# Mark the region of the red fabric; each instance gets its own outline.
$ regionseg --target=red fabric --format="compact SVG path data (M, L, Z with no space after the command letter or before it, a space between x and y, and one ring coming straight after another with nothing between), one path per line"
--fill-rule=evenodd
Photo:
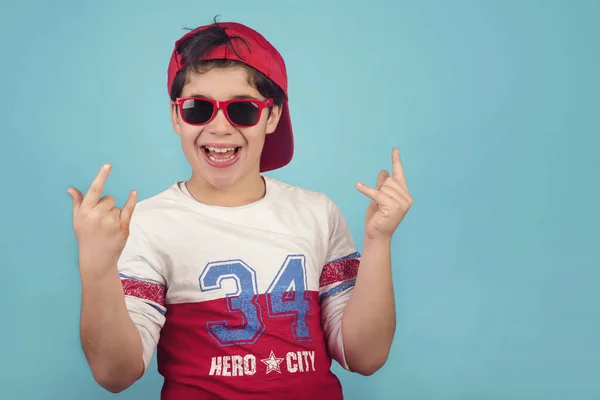
M202 399L269 399L275 392L280 399L320 399L335 400L343 398L341 385L338 379L330 370L331 360L327 353L320 320L318 291L306 292L309 298L311 314L307 318L311 341L297 341L293 334L294 319L290 316L273 317L268 315L266 295L259 295L255 301L263 312L264 331L252 344L221 345L208 333L207 325L210 321L219 320L229 313L227 300L223 298L199 303L172 304L167 306L167 321L162 330L157 352L159 371L165 378L161 400ZM248 321L232 318L227 321L229 328L243 328Z
M320 287L324 287L336 283L354 279L357 277L360 261L359 259L353 258L348 258L326 264L323 269L320 279Z
M165 287L157 284L146 282L140 280L128 278L122 278L121 282L125 296L132 296L143 299L148 300L160 305L164 305L165 293Z

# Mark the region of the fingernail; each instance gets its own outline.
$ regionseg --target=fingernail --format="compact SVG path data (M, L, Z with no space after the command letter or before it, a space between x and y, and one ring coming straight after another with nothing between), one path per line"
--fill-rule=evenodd
M137 191L135 190L132 191L132 196L134 196L134 197L138 195Z
M110 164L104 164L103 167L104 170L109 170L110 168Z

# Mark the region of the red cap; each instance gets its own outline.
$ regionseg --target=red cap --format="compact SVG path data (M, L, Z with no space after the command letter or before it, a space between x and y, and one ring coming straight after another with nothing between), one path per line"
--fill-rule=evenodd
M242 45L235 47L238 56L226 44L213 49L208 53L202 56L202 60L221 59L237 60L246 64L261 72L283 90L285 97L282 107L282 113L278 125L273 133L266 135L265 142L261 157L260 168L261 172L277 169L287 165L292 159L294 148L293 134L288 103L287 75L284 60L277 50L260 34L248 27L238 23L218 23L225 30L229 36L240 36L247 42L248 46ZM168 66L168 90L170 92L176 73L185 67L182 64L181 55L176 51L181 43L198 32L215 25L208 25L199 27L187 33L177 41Z

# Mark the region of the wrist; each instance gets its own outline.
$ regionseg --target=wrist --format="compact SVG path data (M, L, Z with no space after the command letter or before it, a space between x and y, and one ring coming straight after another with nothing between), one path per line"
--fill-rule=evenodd
M107 267L105 266L101 266L81 261L80 264L80 275L82 283L82 286L86 287L95 286L102 286L108 284L116 279L119 279L117 266L115 265Z
M391 242L392 238L391 236L373 236L365 235L364 238L364 244L365 248L368 247L377 247L375 248L387 247L391 246Z

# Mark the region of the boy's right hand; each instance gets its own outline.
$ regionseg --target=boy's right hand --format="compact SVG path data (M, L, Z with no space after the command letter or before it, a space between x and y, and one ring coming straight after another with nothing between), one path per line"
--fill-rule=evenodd
M128 237L131 218L136 204L137 195L136 191L131 191L127 201L122 210L115 206L115 200L113 196L107 195L100 198L106 181L111 171L111 166L106 163L102 168L90 186L85 196L77 188L69 188L67 192L71 195L73 202L73 226L79 246L79 259L81 274L90 279L101 278L114 269L125 245Z

